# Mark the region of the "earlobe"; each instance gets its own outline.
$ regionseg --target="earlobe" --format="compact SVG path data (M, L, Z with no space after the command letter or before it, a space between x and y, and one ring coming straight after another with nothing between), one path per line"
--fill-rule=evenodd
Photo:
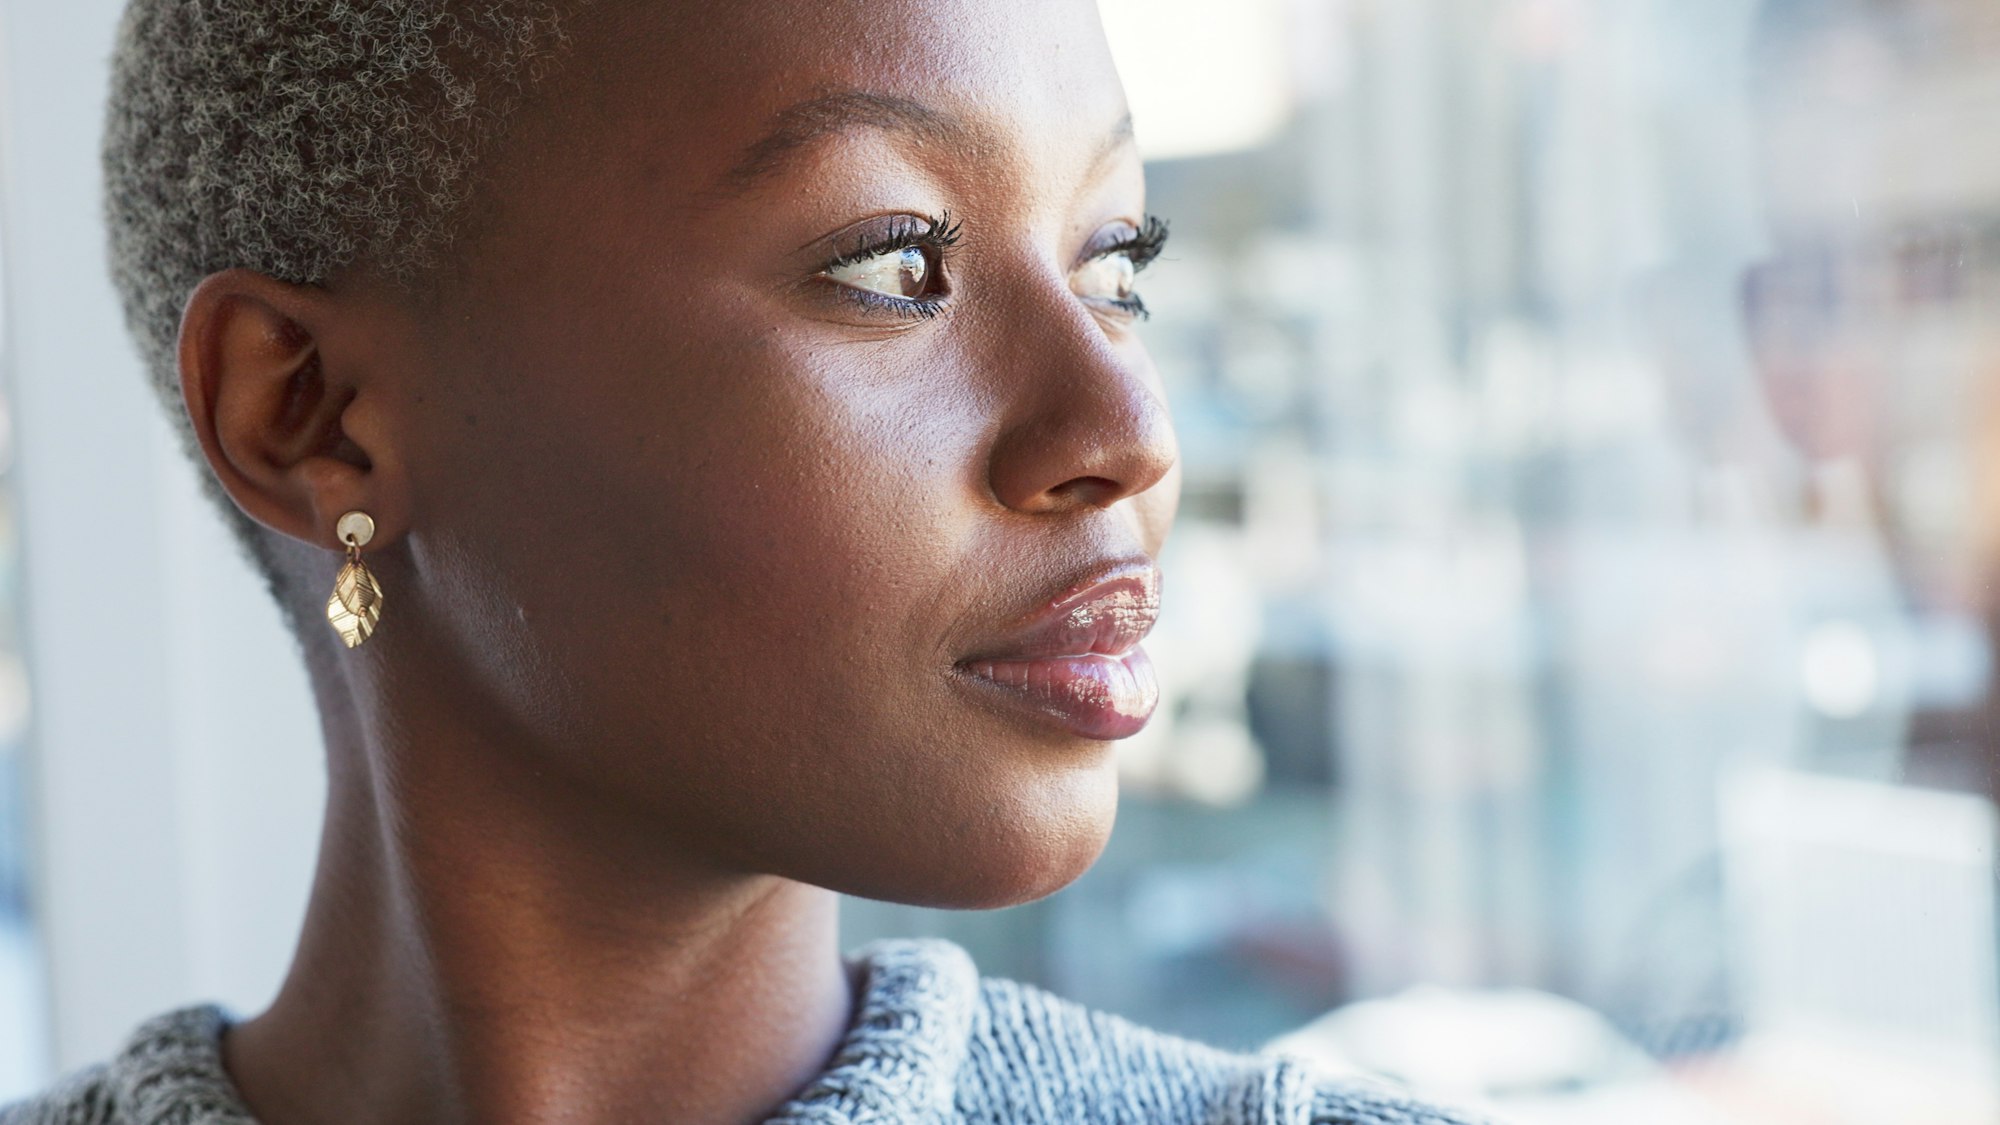
M332 296L320 288L287 284L247 270L229 270L209 276L195 290L184 309L179 346L182 397L208 466L237 506L258 523L291 537L337 550L334 523L340 513L360 508L381 512L394 506L371 489L372 457L345 426L345 414L359 392L354 372L344 371L328 355L323 340L340 312Z

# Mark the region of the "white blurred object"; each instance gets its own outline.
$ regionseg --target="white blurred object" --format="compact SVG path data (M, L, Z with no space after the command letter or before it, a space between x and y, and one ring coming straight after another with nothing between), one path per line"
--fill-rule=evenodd
M1996 1013L1996 910L1994 886L1995 809L1984 797L1764 768L1727 776L1721 794L1725 874L1737 985L1753 1055L1785 1062L1765 1069L1819 1073L1829 1095L1851 1104L1887 1105L1945 1098L1933 1116L1902 1117L1906 1120L2000 1118L2000 1013Z
M1216 154L1259 147L1280 130L1292 112L1294 97L1287 38L1288 9L1282 0L1241 0L1225 5L1206 0L1101 0L1100 9L1115 60L1132 107L1140 149L1149 160Z
M1684 1090L1593 1010L1567 999L1533 990L1454 990L1425 985L1389 998L1351 1004L1270 1043L1268 1049L1300 1058L1331 1077L1392 1079L1420 1096L1465 1104L1515 1125L1738 1125Z
M1174 740L1162 768L1167 790L1217 808L1238 807L1253 798L1263 786L1266 772L1264 755L1248 729L1247 719L1239 709L1217 713L1199 714L1182 720L1176 727Z
M1390 998L1359 1002L1340 1009L1270 1044L1271 1048L1301 1057L1331 1071L1383 1075L1422 1091L1475 1098L1569 1090L1625 1079L1650 1069L1649 1060L1595 1012L1570 1000L1529 989L1475 990L1420 986Z
M1796 1121L1822 1125L1879 1125L1906 1122L1923 1125L1991 1125L2000 1119L2000 1090L1979 1070L1898 1050L1875 1035L1814 1033L1795 1028L1787 1032L1752 1035L1714 1067L1692 1068L1682 1078L1706 1095L1749 1110L1770 1108L1772 1112L1730 1119L1749 1125Z
M1806 699L1815 710L1830 718L1852 718L1867 712L1879 701L1882 668L1875 643L1864 629L1850 621L1832 621L1815 626L1803 640L1801 658L1801 683Z
M17 655L0 652L0 742L9 750L18 746L28 726L31 706L31 689L26 667Z

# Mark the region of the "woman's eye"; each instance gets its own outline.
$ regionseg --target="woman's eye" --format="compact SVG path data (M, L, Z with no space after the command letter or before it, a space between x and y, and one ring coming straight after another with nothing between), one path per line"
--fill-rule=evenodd
M850 287L900 299L913 300L928 296L932 271L930 261L923 247L911 246L868 256L829 268L825 272L828 278Z
M1128 301L1132 298L1137 267L1129 252L1119 251L1090 260L1078 269L1073 280L1074 291L1081 297L1115 302Z

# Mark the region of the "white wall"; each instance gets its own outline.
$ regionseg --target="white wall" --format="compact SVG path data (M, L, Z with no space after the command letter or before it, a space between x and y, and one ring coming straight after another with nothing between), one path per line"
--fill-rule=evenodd
M109 49L122 0L0 0L0 260L8 305L5 363L17 434L33 719L37 905L47 961L54 1067L65 1070L109 1053L137 1020L172 1005L213 998L247 1015L274 991L302 913L323 795L317 731L303 674L275 613L182 462L126 338L104 266L97 159Z

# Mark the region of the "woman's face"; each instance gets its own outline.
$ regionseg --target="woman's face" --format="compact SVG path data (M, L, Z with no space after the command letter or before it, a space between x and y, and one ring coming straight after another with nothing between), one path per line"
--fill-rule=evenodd
M470 240L438 300L410 315L413 380L395 424L412 491L408 591L382 628L421 632L401 649L470 673L452 686L532 775L596 796L590 816L655 834L662 846L733 871L769 872L869 897L965 907L1020 902L1066 884L1099 854L1116 806L1111 746L1149 714L1156 691L1136 641L1155 612L1158 555L1177 501L1176 451L1157 377L1135 333L1126 270L1149 255L1141 168L1095 11L1087 0L824 0L723 6L598 2L573 27L571 56L495 149Z

